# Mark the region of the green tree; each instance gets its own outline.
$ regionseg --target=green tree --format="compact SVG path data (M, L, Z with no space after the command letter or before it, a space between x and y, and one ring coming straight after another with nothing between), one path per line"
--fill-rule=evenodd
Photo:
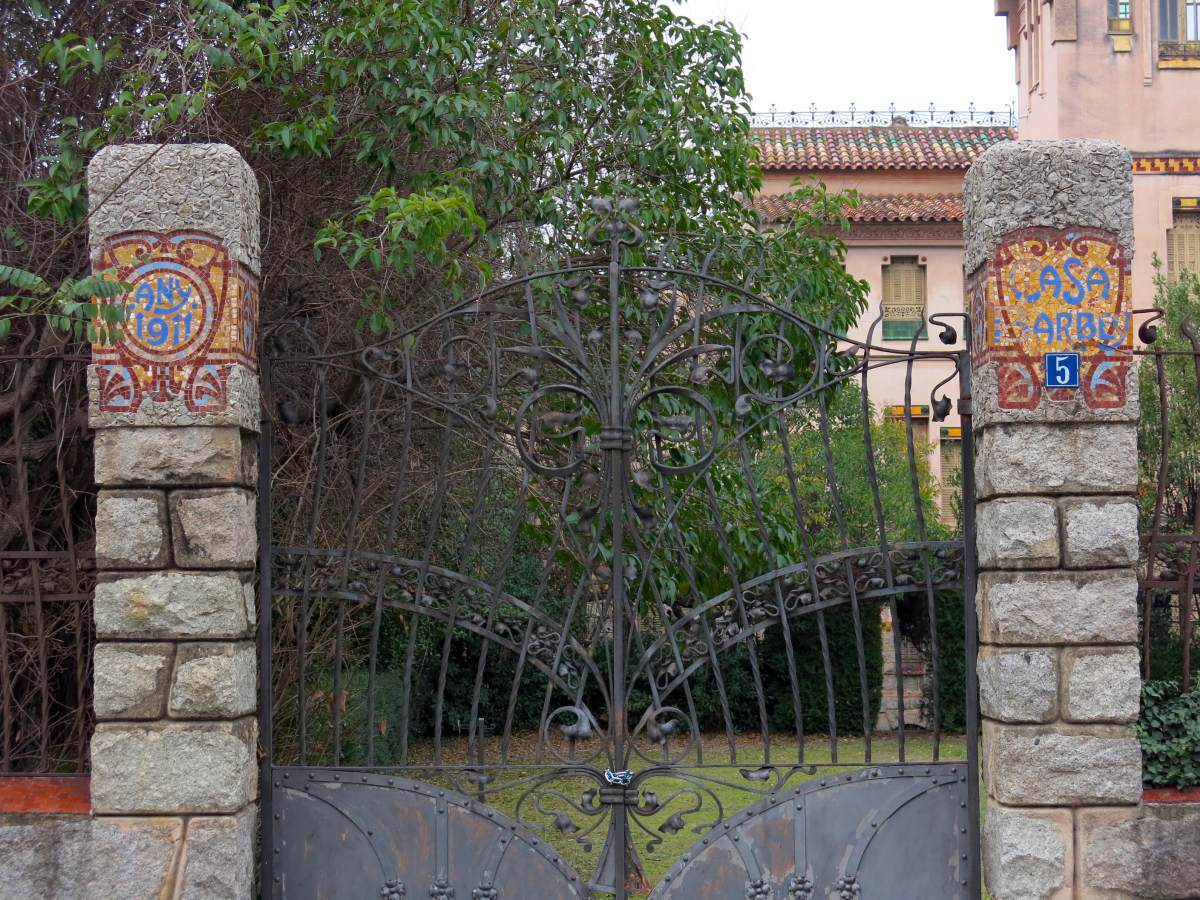
M812 315L848 325L862 309L865 288L845 273L836 229L847 199L805 186L805 211L771 233L760 232L744 200L761 186L748 128L739 36L729 24L698 25L652 0L309 0L226 3L221 0L77 0L52 4L31 0L11 17L3 125L7 159L0 218L13 228L2 263L35 273L49 284L87 272L80 225L86 212L85 164L96 149L118 141L223 141L240 150L260 176L264 201L263 301L266 321L303 316L334 346L347 346L356 330L380 335L451 303L482 281L516 271L518 254L538 264L551 256L589 251L580 226L587 197L627 195L642 199L643 226L652 233L699 233L698 243L712 245L718 235L734 238L716 266L735 281L755 266L764 289L785 296L801 287L796 303Z

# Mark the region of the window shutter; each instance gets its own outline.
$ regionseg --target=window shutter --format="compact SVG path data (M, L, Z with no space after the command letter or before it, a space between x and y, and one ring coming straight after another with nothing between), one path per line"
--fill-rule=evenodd
M1167 273L1169 279L1175 279L1185 269L1200 276L1200 213L1176 211L1174 221L1174 227L1167 231Z
M941 469L940 490L940 518L949 525L955 522L955 499L959 494L962 449L961 440L956 439L942 438L939 445Z
M917 257L907 257L895 256L883 269L883 300L881 309L883 316L883 339L911 339L914 334L925 336L926 286L926 268L920 265Z

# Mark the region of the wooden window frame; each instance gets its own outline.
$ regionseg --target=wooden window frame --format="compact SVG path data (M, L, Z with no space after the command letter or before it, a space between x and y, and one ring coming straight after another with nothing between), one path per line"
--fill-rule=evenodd
M1184 269L1200 276L1200 209L1177 209L1174 214L1172 227L1167 231L1167 280L1175 280Z
M927 266L919 255L911 254L885 256L881 272L881 294L880 311L882 318L882 340L887 341L911 341L914 335L920 340L928 340L926 316L928 309L928 289ZM916 296L908 301L892 299L891 295L894 275L891 270L893 266L911 264L917 269L919 281L914 289ZM890 306L910 306L916 308L919 298L920 317L894 318L889 320L887 311Z
M962 444L961 429L943 428L938 442L939 466L939 485L938 508L939 518L945 523L953 523L954 519L953 503L954 493L946 490L947 481L946 457L952 446L954 454L955 466L954 471L962 472ZM959 431L958 436L953 436L950 432Z
M1158 0L1157 7L1159 47L1158 51L1160 67L1194 68L1200 56L1200 0Z
M1133 0L1109 0L1108 7L1108 30L1110 34L1129 34L1133 32Z

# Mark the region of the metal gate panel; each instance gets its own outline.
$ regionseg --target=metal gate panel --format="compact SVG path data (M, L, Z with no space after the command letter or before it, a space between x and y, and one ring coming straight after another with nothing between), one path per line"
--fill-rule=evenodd
M275 771L273 849L279 894L303 900L380 897L384 900L403 900L420 897L496 900L502 896L573 900L588 896L580 878L542 841L510 819L459 794L404 779L374 775L283 768Z
M651 896L655 900L747 900L834 898L885 897L889 900L928 900L964 896L970 877L970 849L966 763L924 766L886 766L821 779L771 797L737 815L697 843L663 879ZM943 825L958 836L952 843L945 840Z
M976 740L961 739L962 760L947 758L938 701L945 650L938 642L941 604L963 604L965 659L974 659L974 533L968 349L927 351L886 342L852 341L708 270L708 264L627 264L625 253L643 240L631 204L597 204L594 235L606 254L504 283L368 348L329 349L304 324L273 328L263 367L261 637L264 880L275 898L528 898L644 896L663 872L653 896L807 900L813 897L978 897ZM925 453L912 410L941 421L952 407L942 388L957 379L963 400L962 532L953 535L931 521ZM897 733L876 738L870 631L879 624L896 662ZM932 695L927 731L911 731L922 710L906 709L903 622L925 640ZM905 384L902 413L889 438L880 431L872 377L884 370ZM977 734L973 665L965 666L965 733ZM913 404L914 372L938 382L926 406ZM945 345L957 343L956 316L933 316ZM848 708L838 708L845 683L856 686Z

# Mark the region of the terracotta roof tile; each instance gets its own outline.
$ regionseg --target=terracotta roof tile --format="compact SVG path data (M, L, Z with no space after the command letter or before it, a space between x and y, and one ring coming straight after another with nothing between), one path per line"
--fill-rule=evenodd
M751 128L751 140L759 150L760 164L764 169L806 171L886 169L966 169L978 155L994 144L1016 138L1014 130L1006 127L924 127L877 126L873 127L781 128Z
M851 222L868 223L891 222L961 222L963 214L961 193L936 193L932 194L897 194L861 195L861 204L847 213ZM754 198L753 205L767 223L779 222L800 205L794 200L790 200L781 195L762 194Z

